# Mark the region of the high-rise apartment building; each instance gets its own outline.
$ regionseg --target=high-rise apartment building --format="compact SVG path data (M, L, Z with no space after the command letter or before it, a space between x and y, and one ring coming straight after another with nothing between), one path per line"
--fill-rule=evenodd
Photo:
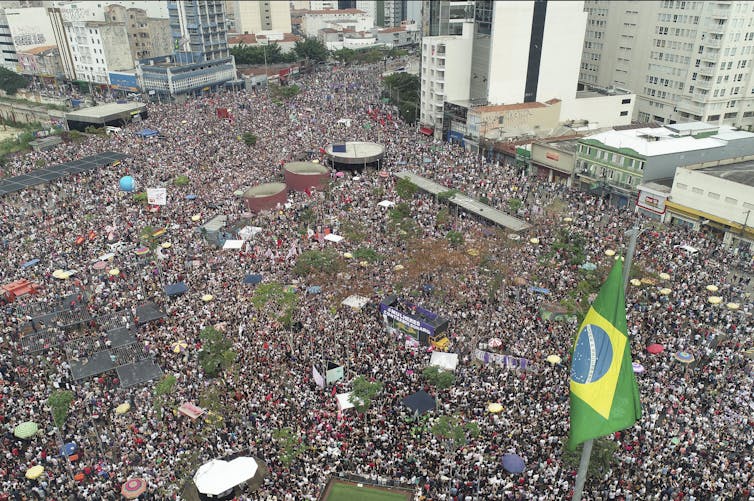
M283 1L260 1L232 0L226 2L228 21L228 32L250 34L264 32L291 33L291 26L290 3Z
M607 87L614 85L630 89L637 94L635 117L640 122L654 121L666 124L699 120L716 124L735 125L751 129L754 124L754 73L751 68L754 57L754 4L748 1L685 1L667 0L647 2L587 0L585 6L588 18L579 78L580 82Z
M443 0L422 0L422 11L421 16L423 36L434 36L461 35L463 32L463 24L469 22L473 22L474 18L474 7L476 2L473 0L457 1Z
M400 26L401 22L406 19L407 7L407 0L356 0L355 4L357 9L365 11L373 17L376 26L385 27L395 27Z
M225 23L225 2L221 0L168 0L168 9L171 31L176 51L192 54L192 59L196 62L227 58L229 54L227 43L227 33Z

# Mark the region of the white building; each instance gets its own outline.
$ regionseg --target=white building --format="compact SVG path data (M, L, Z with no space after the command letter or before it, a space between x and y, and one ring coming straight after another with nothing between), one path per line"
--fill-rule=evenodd
M339 30L352 30L358 32L370 30L374 26L374 22L373 18L363 11L356 9L344 9L342 10L313 10L307 11L302 15L301 28L303 35L307 37L317 37L320 30L327 28Z
M749 249L754 241L754 160L697 170L679 167L676 172L669 198L665 203L667 210L667 220L707 231L712 234L720 236L726 244L739 248Z
M8 25L5 13L5 9L0 8L0 45L2 45L2 49L0 49L0 65L5 68L12 71L16 71L19 61L14 47L12 34Z
M11 32L13 44L17 52L43 46L56 45L56 42L51 22L44 7L31 7L29 8L9 9L5 9L5 13L7 20L7 24Z
M614 88L606 89L594 87L577 92L575 99L563 100L561 104L560 122L573 126L587 126L591 129L630 125L636 99L636 95L625 90Z
M233 0L226 2L226 6L228 17L234 23L228 28L230 32L244 34L252 34L264 31L270 32L291 33L291 25L290 4L285 1L255 1Z
M338 10L338 0L311 0L309 1L300 1L294 2L295 8L299 9L320 10Z
M678 1L668 0L648 2L589 0L585 2L588 20L581 64L580 82L607 87L615 85L634 91L638 95L634 118L641 122L654 121L667 124L697 120L719 124L729 124L751 128L754 124L754 76L752 72L752 58L754 54L754 11L750 1Z

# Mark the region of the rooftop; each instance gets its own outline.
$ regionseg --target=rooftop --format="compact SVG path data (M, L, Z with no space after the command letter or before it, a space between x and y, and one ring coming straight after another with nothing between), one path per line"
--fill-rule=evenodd
M288 33L282 34L282 38L277 36L269 36L261 34L234 34L228 36L228 44L231 45L246 44L250 45L267 41L270 43L281 42L293 42L302 40L302 37Z
M559 150L572 153L576 151L579 140L573 139L571 140L566 140L547 142L547 146L552 147Z
M302 10L296 11L296 14L301 15L330 15L335 14L339 15L362 14L366 14L366 12L362 10L353 8L347 9L337 9L315 10Z
M548 107L548 105L543 103L537 102L530 102L526 103L506 104L501 105L481 106L473 109L482 113L497 112L512 111L517 110L528 109L541 108Z
M699 172L716 177L752 187L754 187L754 160L739 162L730 164L700 169Z
M57 45L45 45L18 51L18 53L25 54L37 55L43 53L52 49L57 49Z

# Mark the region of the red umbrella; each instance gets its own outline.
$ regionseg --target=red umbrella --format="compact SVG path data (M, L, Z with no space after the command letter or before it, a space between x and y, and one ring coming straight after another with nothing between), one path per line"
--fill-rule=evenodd
M664 351L664 347L662 345L655 343L656 344L652 344L647 347L647 351L652 354L658 354L663 352Z
M141 478L132 478L127 481L122 485L121 494L127 499L134 499L145 492L147 487L147 483L145 479Z

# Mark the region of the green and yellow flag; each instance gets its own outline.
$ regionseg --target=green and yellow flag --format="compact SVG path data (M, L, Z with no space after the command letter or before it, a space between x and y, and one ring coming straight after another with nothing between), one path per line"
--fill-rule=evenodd
M624 291L622 284L622 261L618 259L581 325L574 346L571 369L570 386L570 434L567 446L571 451L585 441L631 427L642 416L638 388L632 366L630 343L627 334Z

